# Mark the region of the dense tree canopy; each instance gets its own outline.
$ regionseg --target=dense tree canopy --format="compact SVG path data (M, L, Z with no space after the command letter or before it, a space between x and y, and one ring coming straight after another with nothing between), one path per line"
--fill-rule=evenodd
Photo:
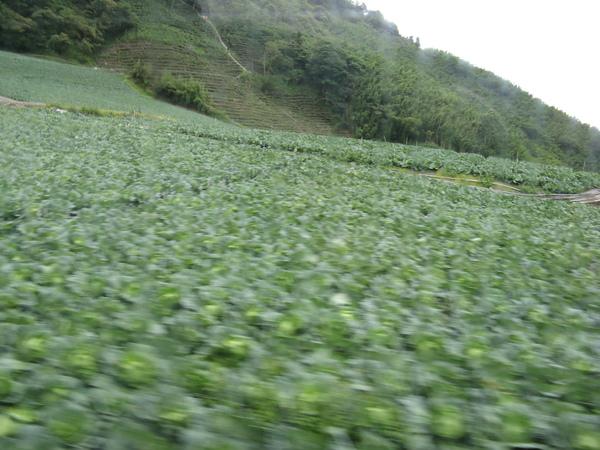
M21 51L36 52L50 52L81 60L90 60L108 37L118 35L134 26L135 20L131 6L127 1L111 0L95 0L88 2L73 0L6 0L0 3L0 44L3 48Z

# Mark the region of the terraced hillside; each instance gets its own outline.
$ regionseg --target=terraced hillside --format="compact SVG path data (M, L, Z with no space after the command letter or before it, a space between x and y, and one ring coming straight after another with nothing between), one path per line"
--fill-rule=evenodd
M240 76L244 71L233 61L222 46L207 22L196 22L203 39L203 48L192 41L186 44L142 39L121 43L106 50L98 60L98 66L128 72L139 61L151 67L158 74L167 72L193 78L202 82L211 94L217 107L236 122L249 127L320 134L332 134L331 116L310 93L298 90L285 92L277 96L269 95L252 88L249 81Z

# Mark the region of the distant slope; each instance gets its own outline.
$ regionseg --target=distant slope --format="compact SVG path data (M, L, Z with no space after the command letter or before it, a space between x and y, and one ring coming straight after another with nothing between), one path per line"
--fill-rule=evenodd
M297 89L290 89L277 96L270 95L253 89L251 83L236 64L228 58L224 51L203 57L182 47L171 44L151 41L135 41L116 45L104 52L97 61L101 67L117 69L125 73L133 69L138 60L150 66L156 74L169 72L173 74L200 80L211 94L216 106L235 122L251 127L322 134L332 134L331 117L327 110L318 104L310 94Z
M148 65L155 77L168 72L178 76L191 77L201 82L210 93L216 107L237 123L251 127L323 134L333 133L330 111L319 103L311 92L292 85L274 92L257 87L257 79L245 72L225 49L210 23L202 18L201 11L193 9L185 2L175 1L171 8L159 3L138 4L136 11L141 23L136 30L127 34L121 42L104 50L97 61L98 66L130 72L138 62ZM162 10L162 14L152 14Z

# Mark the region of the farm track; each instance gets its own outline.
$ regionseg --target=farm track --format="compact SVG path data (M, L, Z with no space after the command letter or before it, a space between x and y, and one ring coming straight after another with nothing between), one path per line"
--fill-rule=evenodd
M26 107L44 107L46 103L32 102L27 102L15 100L6 97L0 96L0 106Z
M527 194L519 192L514 192L518 190L516 187L502 183L496 182L492 184L503 187L505 189L500 189L492 187L491 189L497 192L509 195L524 197L562 201L570 201L574 203L588 204L596 206L600 206L600 189L592 189L579 194ZM442 177L434 175L420 173L422 174L416 174L444 182L456 184L461 184L461 181L467 181L477 183L481 182L476 179L463 179L448 177ZM474 185L470 187L475 187L479 189L490 189L480 186L476 186ZM511 191L506 190L507 188L513 190Z
M598 206L600 206L600 189L594 189L587 191L580 194L533 194L511 193L514 195L537 198L546 199L560 200L565 201L570 201L574 203L588 204Z

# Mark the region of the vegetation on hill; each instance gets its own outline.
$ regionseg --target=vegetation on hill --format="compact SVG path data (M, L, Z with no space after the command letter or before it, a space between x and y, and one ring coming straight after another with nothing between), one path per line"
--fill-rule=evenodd
M421 50L417 42L398 35L397 30L379 15L349 1L317 2L281 2L271 9L259 6L260 2L248 1L211 2L206 0L205 4L231 47L242 54L262 75L273 79L271 83L297 83L309 85L318 92L334 113L339 126L355 136L407 143L416 143L515 159L567 164L578 169L598 170L600 166L600 131L579 122L553 107L549 107L517 87L487 71L472 66L453 55L432 49Z
M103 44L135 26L137 21L128 1L98 0L87 2L75 0L9 0L0 3L0 45L7 49L30 52L51 53L84 61L91 61Z
M421 49L418 40L401 36L395 25L386 21L381 14L349 0L151 0L98 0L84 5L74 0L36 2L23 0L2 2L0 18L0 47L22 51L50 53L88 61L115 46L123 53L133 52L132 56L159 65L162 52L175 52L173 67L164 67L159 71L180 70L182 78L193 77L216 101L209 109L220 108L240 124L253 114L247 109L237 110L231 97L259 105L264 102L275 110L277 98L291 100L295 92L312 92L331 115L334 129L360 138L410 143L551 164L565 164L577 169L600 171L600 132L533 97L519 88L487 71L472 66L454 55L431 49ZM250 72L240 79L240 68L231 63L228 67L226 53L200 15L209 17L229 50ZM159 42L165 45L154 58L127 46L127 42ZM279 128L296 129L293 117L302 109L317 109L305 104L277 113L292 118ZM248 124L269 128L278 121L262 111L263 122L249 119ZM103 60L119 64L119 58L114 56ZM214 83L226 73L226 81ZM314 121L313 130L321 129Z

